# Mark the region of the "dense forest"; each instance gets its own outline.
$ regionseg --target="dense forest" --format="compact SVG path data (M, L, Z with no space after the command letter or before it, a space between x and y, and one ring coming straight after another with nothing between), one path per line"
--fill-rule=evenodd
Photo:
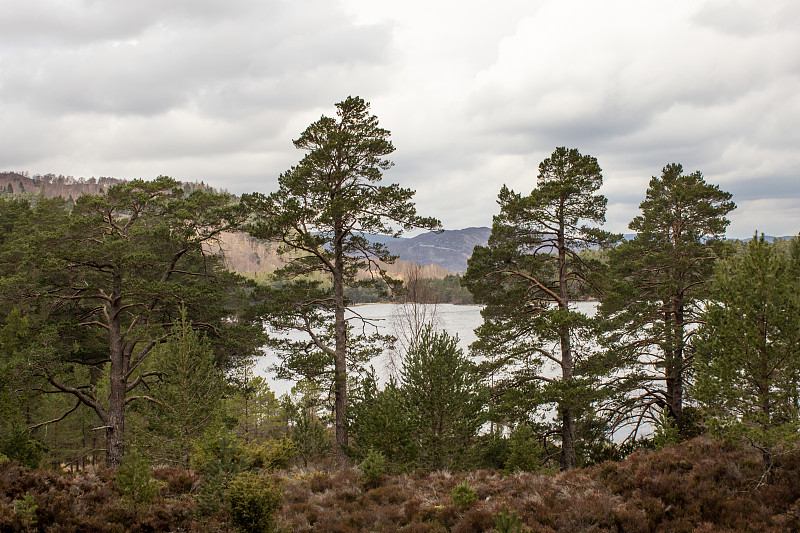
M352 97L336 105L337 117L321 117L293 141L304 157L279 177L275 193L235 196L198 184L182 184L170 178L94 183L79 195L44 194L68 179L48 178L37 189L8 172L0 201L0 530L55 531L793 531L800 527L800 412L800 239L726 241L727 216L735 207L730 194L677 164L668 164L649 182L628 239L602 229L606 208L598 159L561 146L540 164L536 186L527 194L502 187L488 243L475 247L464 276L398 262L374 235L396 236L414 229L440 231L440 221L417 213L411 190L381 183L394 146L365 101ZM468 354L461 351L453 334L436 327L436 303L481 303L484 321ZM353 302L397 301L400 323L396 337L380 334L352 308ZM279 356L273 375L296 382L290 394L278 397L253 369L265 346ZM382 384L369 361L391 347L399 355L392 375ZM580 299L599 303L593 317L577 310Z

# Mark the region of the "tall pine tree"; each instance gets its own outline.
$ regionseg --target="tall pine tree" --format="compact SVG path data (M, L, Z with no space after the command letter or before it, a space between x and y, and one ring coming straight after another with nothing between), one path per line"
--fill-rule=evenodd
M607 328L603 340L627 377L625 386L612 410L619 426L627 426L634 437L644 421L656 421L663 411L680 430L687 425L683 412L685 382L693 364L693 355L686 347L699 321L716 261L724 247L723 237L729 221L725 217L735 207L730 194L706 182L700 172L684 174L681 164L670 164L663 168L662 176L652 178L644 200L640 205L641 213L628 226L637 233L635 237L612 250L609 254L611 282L602 301L599 312Z
M527 402L527 410L539 405L556 405L561 425L562 469L576 467L575 429L577 419L594 394L586 344L577 342L589 327L588 318L571 304L578 295L590 293L599 264L581 257L580 252L588 247L609 245L616 237L597 228L605 221L606 198L596 192L602 184L601 169L594 157L580 154L578 150L559 147L540 164L537 185L527 197L514 192L504 186L499 194L500 214L495 217L488 246L475 248L463 281L477 301L486 305L483 311L484 323L477 331L476 351L487 358L487 370L493 374L496 388L513 398L514 409ZM555 364L555 372L548 368Z
M765 242L763 235L750 241L744 256L731 258L718 266L710 302L703 315L704 323L693 345L696 350L694 396L704 409L712 432L718 436L751 444L762 453L765 473L769 473L776 453L797 449L800 426L798 374L800 370L800 280L797 276L800 265L800 240L793 238L791 254L781 254L775 246Z
M385 157L394 151L389 131L380 127L376 116L369 114L369 104L359 97L350 97L336 105L337 118L323 116L307 128L294 143L297 148L308 152L300 162L278 178L279 190L267 196L257 193L243 197L243 202L252 205L258 218L248 231L255 237L278 242L289 264L275 273L282 286L265 294L264 316L278 332L301 331L307 340L277 340L272 344L283 356L282 370L285 376L320 379L332 374L336 435L339 448L348 444L346 419L349 363L358 363L381 351L381 338L374 335L348 333L347 301L344 294L345 285L357 284L356 272L366 270L373 276L362 284L387 278L380 264L394 260L384 246L367 239L370 234L398 235L411 228L440 229L440 223L435 219L418 216L412 200L415 191L396 185L380 185L384 173L394 164ZM320 283L320 278L330 282L330 290Z

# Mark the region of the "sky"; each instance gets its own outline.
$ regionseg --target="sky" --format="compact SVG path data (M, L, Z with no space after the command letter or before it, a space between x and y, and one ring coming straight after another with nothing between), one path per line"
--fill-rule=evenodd
M365 98L397 147L384 181L415 189L418 213L439 218L447 229L490 225L502 184L527 195L535 186L539 163L560 145L595 156L604 172L603 194L608 198L607 229L624 233L643 199L650 179L669 163L681 163L687 172L701 171L707 181L731 192L738 207L730 216L729 237L750 237L755 230L773 235L797 235L800 222L800 1L713 0L660 2L645 0L464 0L384 0L3 0L0 21L0 170L83 177L152 178L164 174L183 181L201 181L236 194L274 191L278 175L303 158L291 142L311 123L350 95Z

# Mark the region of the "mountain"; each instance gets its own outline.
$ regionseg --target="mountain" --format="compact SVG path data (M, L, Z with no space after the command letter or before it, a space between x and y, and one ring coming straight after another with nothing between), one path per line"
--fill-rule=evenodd
M418 235L414 237L393 239L382 236L373 236L374 241L383 243L392 254L399 256L402 260L421 265L436 264L452 272L459 273L466 271L467 263L476 245L486 246L491 230L487 227L470 227L465 229L453 230L446 230L440 233L430 232Z

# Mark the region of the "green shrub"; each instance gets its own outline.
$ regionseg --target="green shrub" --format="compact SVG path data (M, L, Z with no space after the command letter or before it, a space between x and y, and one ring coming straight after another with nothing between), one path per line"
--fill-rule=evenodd
M220 472L232 473L240 471L243 453L239 441L233 432L225 428L210 428L204 435L193 443L193 452L190 459L190 463L193 469L204 474L216 474Z
M509 512L504 504L501 511L493 515L495 526L494 532L498 533L522 533L524 524L514 511Z
M31 438L27 428L13 428L5 435L0 438L0 454L5 455L8 459L17 461L20 464L29 468L34 469L38 468L40 464L46 448L41 442Z
M677 444L680 440L680 432L673 419L668 414L666 408L665 408L660 415L657 424L654 429L653 441L655 449L658 450Z
M136 507L143 506L149 506L158 495L160 491L160 486L152 477L151 467L144 456L135 450L131 450L126 453L121 466L115 477L115 485L126 503L130 504Z
M218 511L229 481L235 474L241 471L243 460L243 452L235 435L228 429L212 428L194 443L194 451L191 458L191 466L203 475L198 496L198 502L203 512L212 513Z
M360 466L362 474L361 479L364 484L369 487L377 487L381 482L386 472L386 458L382 453L371 448L369 452Z
M295 454L295 448L294 444L290 438L286 437L279 440L275 439L270 439L259 443L255 442L249 443L244 447L245 455L245 466L249 469L263 469L269 471L279 470L288 468Z
M464 482L458 485L450 492L450 496L455 504L461 507L465 507L473 503L477 498L477 491L469 486L465 480Z
M541 467L541 462L544 456L544 451L541 445L534 437L532 428L527 425L518 425L511 434L508 444L508 456L506 462L506 470L513 472L518 471L538 471Z
M227 495L230 511L231 520L241 531L255 533L272 531L274 513L280 508L281 500L281 486L270 478L249 472L245 472L239 475L232 480L227 490Z
M37 524L36 512L38 508L37 504L35 502L33 494L26 492L22 499L14 500L12 503L15 514L24 528L28 530Z
M295 450L297 455L302 461L305 467L309 462L319 458L325 454L330 450L332 441L330 436L323 425L320 421L304 414L298 420L291 433L292 440L295 444Z

